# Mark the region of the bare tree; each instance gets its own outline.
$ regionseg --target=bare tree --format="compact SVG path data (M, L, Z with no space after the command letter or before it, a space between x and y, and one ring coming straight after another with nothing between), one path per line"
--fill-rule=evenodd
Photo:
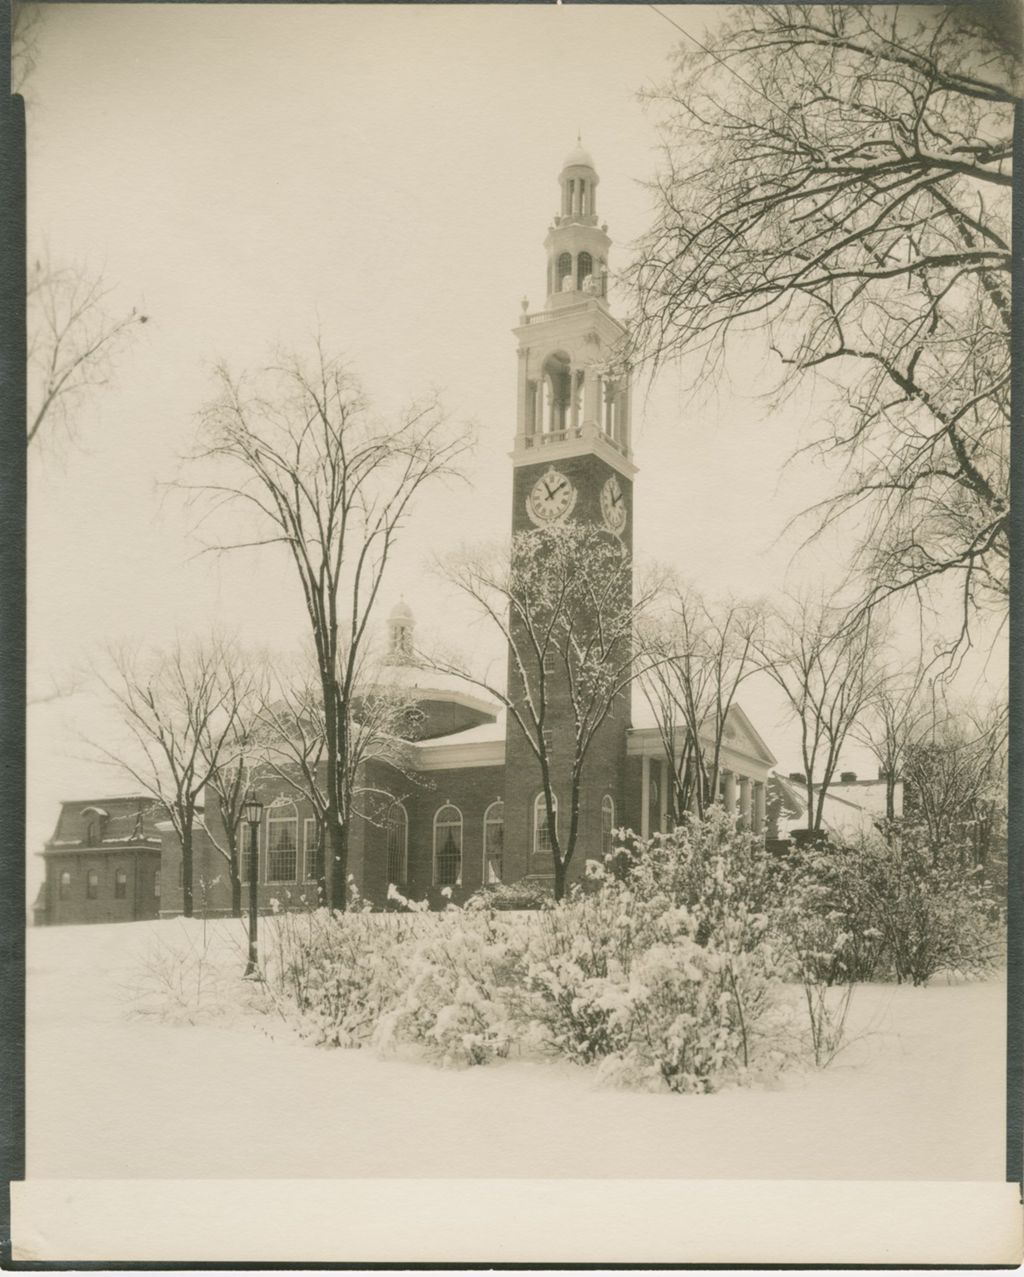
M327 756L327 735L322 692L315 662L299 660L291 664L278 665L264 689L258 715L258 734L264 774L275 776L312 806L314 814L317 854L316 876L320 898L327 899L323 847L330 811ZM411 761L408 745L424 719L412 691L389 677L389 673L367 652L356 673L347 738L349 747L339 765L345 769L341 787L348 796L350 815L379 825L398 795L369 782L367 764L382 763L400 776L409 776Z
M10 7L10 91L24 95L26 83L35 68L38 58L38 42L45 6L40 3L25 3L21 0L12 0Z
M452 431L435 397L410 406L397 421L376 420L351 373L318 342L312 363L289 357L251 377L233 378L223 366L217 372L218 396L204 409L198 463L222 473L193 486L212 499L212 506L252 515L252 534L214 548L281 546L289 556L300 584L314 646L322 717L326 805L323 812L326 897L331 908L345 909L349 826L352 813L351 766L357 681L370 618L393 549L419 490L433 479L453 474L470 441L464 431Z
M434 667L459 675L487 691L506 708L539 765L554 872L554 897L562 899L579 834L581 793L591 749L604 723L617 712L626 721L630 683L661 657L647 654L638 643L638 621L659 588L653 579L631 598L631 563L625 547L612 535L587 524L567 524L515 534L510 555L504 548L461 553L443 566L444 574L499 631L509 653L509 682L474 673L467 665L433 660ZM562 786L569 794L569 822L564 834L556 819L557 793Z
M199 737L199 750L208 774L204 826L210 842L225 860L230 885L233 917L242 917L242 867L244 802L248 788L259 781L264 771L260 716L266 672L259 660L221 647L222 679L230 691L230 701L233 711L226 738L209 726ZM209 808L211 799L216 808L217 823L211 822Z
M908 753L920 739L931 720L928 692L927 664L919 657L914 664L881 670L877 683L858 720L851 728L851 736L869 749L875 757L886 786L886 820L893 823L897 816L895 799L897 783L901 780Z
M653 95L665 112L665 164L655 188L656 216L632 271L637 352L654 361L691 352L702 354L703 378L720 369L730 335L742 341L746 358L755 331L780 360L785 391L812 377L834 389L834 407L818 416L828 426L812 447L843 466L839 490L812 509L814 535L847 515L858 539L852 566L861 581L863 607L940 580L957 583L962 606L960 640L978 606L1005 610L1007 585L1010 350L1010 205L1014 75L1014 20L1001 32L984 5L891 6L851 5L748 5L729 15L702 50L680 53L672 82Z
M650 654L657 652L662 659L648 663L640 684L657 722L671 778L670 810L676 824L691 805L701 819L718 794L721 751L728 717L741 682L757 668L752 646L758 620L750 607L732 602L714 606L688 587L677 582L671 590L668 610L645 623L645 644ZM681 752L676 749L676 727L686 731Z
M97 674L128 731L131 745L119 751L93 743L100 756L133 778L166 812L181 844L183 872L183 912L187 918L193 915L193 853L195 828L202 812L204 791L217 768L230 766L230 754L238 723L241 687L219 641L185 648L180 643L166 651L142 655L121 650L111 653L110 668Z
M110 290L101 277L94 277L75 267L53 265L48 259L35 261L30 273L28 289L28 357L29 363L27 444L32 445L59 434L73 441L77 436L76 410L90 393L110 381L116 356L124 350L138 326L148 323L148 316L133 309L127 314L112 314L106 305Z
M784 694L800 725L802 759L809 831L820 832L826 795L837 769L841 750L853 727L876 692L879 678L872 654L879 638L877 625L869 612L851 626L842 611L822 601L804 598L771 616L755 643L760 665Z
M933 856L957 843L969 847L973 865L987 865L998 840L1004 834L1006 821L1008 712L1005 702L989 706L950 706L944 702L937 703L924 731L907 747L904 769L905 783L905 819L923 824Z

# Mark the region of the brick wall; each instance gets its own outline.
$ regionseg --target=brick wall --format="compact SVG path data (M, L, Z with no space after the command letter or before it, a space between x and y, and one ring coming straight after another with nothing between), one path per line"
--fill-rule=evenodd
M156 875L161 867L159 850L147 848L105 849L101 852L47 853L46 861L47 924L52 925L123 922L156 917L161 903L154 890ZM123 871L126 877L124 898L117 898L115 888L117 870ZM87 884L89 871L94 871L98 878L95 898L89 898ZM71 880L65 896L61 896L60 879L63 872L70 872Z

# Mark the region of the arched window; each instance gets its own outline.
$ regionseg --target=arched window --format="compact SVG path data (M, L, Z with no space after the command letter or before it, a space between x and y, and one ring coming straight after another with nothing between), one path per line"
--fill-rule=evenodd
M572 258L571 254L567 253L561 253L557 259L556 278L556 291L562 291L564 288L564 281L567 276L571 279L573 271Z
M608 856L612 853L613 841L613 832L615 825L615 808L614 799L609 795L605 795L602 801L601 816L601 844L602 856Z
M91 847L98 846L100 842L99 821L95 818L90 818L87 823L84 842L86 846Z
M586 252L582 252L578 255L577 262L577 289L582 290L587 277L592 276L593 272L593 261L591 255Z
M552 838L552 831L549 827L544 791L537 794L534 805L533 838L533 849L535 855L550 855L553 849ZM554 821L554 832L557 836L558 803L556 795L552 795L552 802Z
M71 892L71 886L72 876L69 871L64 871L60 873L59 888L59 895L60 899L69 899Z
M501 882L503 870L503 840L504 824L503 803L499 798L485 810L483 828L483 864L482 881L485 886Z
M87 871L86 893L87 899L98 899L99 877L98 870L91 869Z
M434 820L433 855L434 861L433 881L435 885L449 886L458 884L461 880L462 844L462 815L458 808L449 803L437 810Z
M123 869L117 869L115 872L115 889L114 894L116 899L125 899L127 892L127 872Z
M294 803L289 802L269 807L267 818L267 882L295 882L297 874L297 863L298 825L296 809Z
M407 863L408 817L403 805L395 800L388 810L385 825L386 837L388 882L397 886L406 883L408 875Z

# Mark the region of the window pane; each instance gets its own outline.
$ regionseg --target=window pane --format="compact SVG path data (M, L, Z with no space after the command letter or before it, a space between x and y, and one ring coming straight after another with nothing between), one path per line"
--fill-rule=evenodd
M389 883L397 885L405 883L407 878L407 818L404 808L397 804L389 812L386 827L387 870Z
M267 823L268 843L267 880L273 882L291 882L296 880L297 872L297 816L293 805L271 811Z
M305 818L305 872L307 880L318 881L323 875L323 865L322 852L316 818Z
M125 870L119 868L115 875L115 898L120 899L126 898L127 880L127 874Z
M461 813L454 806L445 806L438 814L435 820L434 839L435 885L457 885L461 878L462 838L462 826Z
M87 874L87 898L95 900L98 896L98 891L99 879L98 872L94 870L90 870Z
M504 828L503 811L503 804L497 802L489 809L485 818L484 831L484 871L483 880L485 885L502 882L503 863L503 832Z

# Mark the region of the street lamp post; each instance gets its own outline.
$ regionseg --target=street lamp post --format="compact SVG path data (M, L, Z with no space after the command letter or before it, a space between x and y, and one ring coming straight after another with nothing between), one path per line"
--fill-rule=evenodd
M243 816L249 827L249 905L248 958L244 976L258 979L258 947L257 942L258 910L258 829L261 818L263 806L254 788L250 786L245 795L243 806Z

